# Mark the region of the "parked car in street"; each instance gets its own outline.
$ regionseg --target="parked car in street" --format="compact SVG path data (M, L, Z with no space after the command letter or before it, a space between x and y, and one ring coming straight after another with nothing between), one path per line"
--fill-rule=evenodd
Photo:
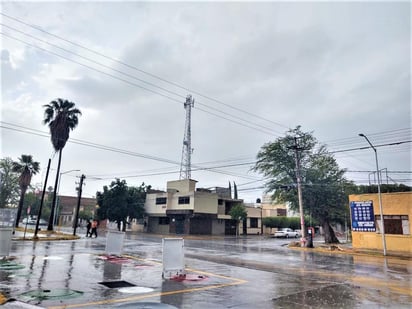
M295 238L299 237L297 232L293 230L290 228L283 228L275 232L274 237L279 238Z
M37 219L38 218L32 217L30 218L24 218L22 221L23 224L32 225L36 225ZM40 217L39 225L48 225L48 222L41 218Z
M293 230L297 233L297 237L301 237L302 235L302 231L299 229L295 229L297 230Z

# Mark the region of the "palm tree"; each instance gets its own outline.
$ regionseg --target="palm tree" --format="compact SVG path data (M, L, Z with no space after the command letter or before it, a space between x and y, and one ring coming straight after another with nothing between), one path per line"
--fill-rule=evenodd
M75 103L69 101L64 99L59 98L56 100L52 100L49 104L45 105L45 116L43 122L48 125L50 130L52 143L55 151L59 153L58 165L57 170L50 216L48 224L48 231L53 231L53 222L56 200L56 189L58 185L61 161L62 151L69 137L69 132L75 128L78 124L78 116L81 115L81 111L75 107Z
M27 189L30 184L32 176L38 173L40 169L40 163L33 161L32 155L22 155L21 158L18 158L19 162L13 162L13 171L20 174L19 179L19 186L21 191L20 193L20 197L17 214L15 226L18 227L20 219L22 212L25 194Z

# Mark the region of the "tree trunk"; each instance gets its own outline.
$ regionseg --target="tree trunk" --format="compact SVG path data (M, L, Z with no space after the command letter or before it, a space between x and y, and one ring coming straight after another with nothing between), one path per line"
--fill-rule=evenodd
M59 157L56 175L55 185L54 187L53 198L52 202L50 215L48 223L48 227L47 230L49 231L53 231L53 225L55 209L56 204L57 192L59 178L61 161L62 151L62 149L60 149L59 152Z
M125 220L123 220L122 232L126 232L126 227L127 221Z
M333 244L340 243L328 221L324 221L323 223L322 221L322 225L324 233L324 239L326 244Z
M19 225L20 220L22 212L24 202L24 198L27 187L25 188L21 188L21 193L19 202L18 209L16 217L15 227L17 228Z
M118 231L121 231L121 221L119 220L117 220L117 225Z

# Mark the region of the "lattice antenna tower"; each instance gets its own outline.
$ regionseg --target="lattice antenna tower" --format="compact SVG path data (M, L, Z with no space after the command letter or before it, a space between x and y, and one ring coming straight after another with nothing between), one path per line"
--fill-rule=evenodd
M193 151L191 144L191 108L194 107L194 100L191 95L188 95L184 104L184 107L186 111L186 116L184 136L183 142L182 155L180 173L180 179L191 179L191 155Z

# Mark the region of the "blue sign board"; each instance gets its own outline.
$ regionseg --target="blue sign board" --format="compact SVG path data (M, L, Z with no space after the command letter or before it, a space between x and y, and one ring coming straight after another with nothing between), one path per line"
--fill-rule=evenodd
M374 211L373 208L373 201L365 201L361 202L355 201L357 202L351 202L350 204L352 223L352 231L370 232L374 232L376 231Z

